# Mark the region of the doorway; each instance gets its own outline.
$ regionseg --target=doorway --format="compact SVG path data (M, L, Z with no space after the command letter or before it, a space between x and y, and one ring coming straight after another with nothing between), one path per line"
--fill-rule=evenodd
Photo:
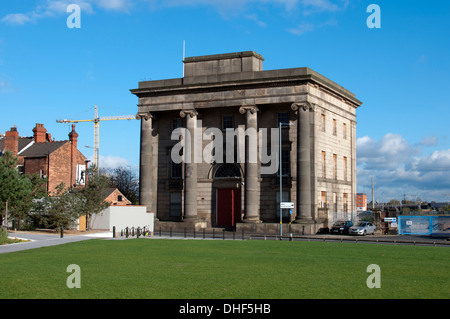
M241 192L239 188L222 188L217 190L217 220L217 226L226 227L234 227L237 223L241 221Z

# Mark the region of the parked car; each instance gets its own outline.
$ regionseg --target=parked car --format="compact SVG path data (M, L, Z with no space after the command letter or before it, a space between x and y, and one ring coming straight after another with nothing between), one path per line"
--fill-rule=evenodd
M358 235L375 234L376 227L370 222L364 221L362 221L357 225L349 228L349 234L354 235Z
M336 221L330 229L330 233L333 234L337 233L340 234L348 234L349 232L350 227L354 226L352 221Z

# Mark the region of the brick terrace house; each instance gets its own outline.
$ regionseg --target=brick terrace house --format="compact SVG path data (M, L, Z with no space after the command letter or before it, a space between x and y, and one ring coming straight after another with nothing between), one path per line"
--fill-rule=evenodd
M72 130L69 134L69 140L55 141L47 131L43 124L37 124L33 130L33 137L20 137L16 127L12 127L11 130L5 133L5 137L0 139L0 157L8 150L18 157L18 168L21 173L28 174L39 174L42 178L47 177L47 190L50 194L55 191L56 186L63 182L66 187L85 184L85 172L87 161L86 157L77 149L77 141L78 135L75 130L75 125L72 125Z
M113 206L123 206L132 205L131 201L130 201L116 188L109 188L107 194L105 201L110 203Z

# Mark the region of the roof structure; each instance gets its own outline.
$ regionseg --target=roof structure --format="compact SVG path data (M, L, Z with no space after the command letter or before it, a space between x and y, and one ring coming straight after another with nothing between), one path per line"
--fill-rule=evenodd
M44 143L35 143L25 150L19 155L21 155L25 157L43 157L47 156L55 151L65 144L69 142L70 141L67 140L63 141L59 141Z

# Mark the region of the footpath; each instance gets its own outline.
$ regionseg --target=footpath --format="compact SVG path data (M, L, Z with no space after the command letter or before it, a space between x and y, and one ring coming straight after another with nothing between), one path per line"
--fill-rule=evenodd
M9 237L24 240L23 242L1 245L0 246L0 254L4 253L20 251L37 248L46 247L50 246L75 242L97 238L112 238L112 232L104 232L81 234L64 234L62 239L60 234L52 233L23 232L9 232Z

